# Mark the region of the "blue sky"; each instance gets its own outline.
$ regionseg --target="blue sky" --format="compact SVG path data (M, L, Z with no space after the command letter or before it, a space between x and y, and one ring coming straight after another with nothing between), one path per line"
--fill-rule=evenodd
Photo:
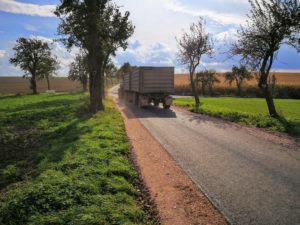
M229 70L234 64L238 64L238 60L228 60L225 53L228 48L229 43L235 40L235 34L240 25L244 23L246 19L246 14L249 13L250 8L247 0L209 0L211 1L194 0L114 0L118 5L122 6L122 10L129 10L131 14L130 18L136 27L134 35L129 40L129 48L125 51L119 50L114 60L117 65L121 65L125 62L129 61L132 65L143 66L141 65L160 66L176 66L176 73L185 72L185 67L179 64L176 57L177 49L177 45L175 37L180 37L183 31L188 29L189 25L193 22L197 22L199 16L203 17L206 21L206 29L212 36L215 41L215 55L213 58L203 57L200 69L206 68L221 71ZM58 38L57 33L57 27L59 20L54 16L52 12L59 0L0 0L0 76L21 76L22 72L17 68L9 64L9 59L13 54L12 49L18 37L27 37L38 38L52 43L52 39ZM293 49L287 46L283 46L280 51L272 69L279 71L300 71L300 55ZM62 44L56 42L52 44L53 52L58 58L61 64L61 68L58 73L61 76L65 76L68 71L68 67L78 50L74 49L69 53Z

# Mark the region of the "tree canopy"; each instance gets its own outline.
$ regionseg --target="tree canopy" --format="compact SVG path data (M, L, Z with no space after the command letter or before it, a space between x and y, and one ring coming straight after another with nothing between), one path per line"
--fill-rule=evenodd
M196 81L201 83L202 90L202 94L205 95L205 89L208 88L210 96L211 95L213 95L213 87L215 83L220 83L220 81L216 75L216 71L214 70L206 70L208 69L201 71L196 74Z
M252 73L247 70L246 66L242 65L239 66L241 67L234 66L232 67L232 71L230 72L225 73L225 79L230 85L234 82L235 82L237 87L239 97L240 95L241 97L241 91L242 85L245 80L249 80L253 78Z
M38 79L42 79L54 73L58 68L58 62L55 56L51 55L51 50L47 42L42 41L37 39L28 39L21 37L16 41L16 45L13 49L15 52L14 57L10 59L10 63L15 64L13 65L18 66L25 72L24 77L28 77L30 80L30 87L35 95L37 92L37 87L36 82Z
M69 74L68 75L68 79L72 80L73 81L79 81L82 85L82 87L83 91L87 91L88 75L88 67L87 56L83 53L79 54L77 54L74 60L75 61L70 64Z

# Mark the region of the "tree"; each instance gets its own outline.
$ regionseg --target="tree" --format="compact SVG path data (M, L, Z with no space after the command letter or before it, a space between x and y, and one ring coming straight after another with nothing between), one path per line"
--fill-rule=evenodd
M105 76L106 86L107 88L110 87L114 85L114 81L113 80L117 78L117 68L114 63L110 60L109 61L105 69Z
M277 78L276 77L274 73L270 78L269 76L269 80L268 83L270 86L270 90L272 97L275 97L276 93Z
M87 91L88 77L89 72L88 67L87 57L86 55L81 53L76 55L74 62L71 63L70 66L68 78L69 79L73 81L78 81L82 84L82 88L84 92Z
M43 78L47 74L52 74L58 67L58 63L55 57L51 55L51 51L47 42L44 42L40 40L34 39L28 39L21 37L16 41L17 43L13 49L15 52L14 57L10 59L10 63L21 68L25 73L23 77L27 78L28 77L30 81L30 87L34 93L32 94L37 94L37 88L36 81Z
M205 95L206 93L207 81L205 73L205 71L201 71L197 73L196 72L196 77L195 79L197 88L199 85L200 82L201 84L201 89L202 95Z
M227 81L231 86L234 81L236 84L238 96L242 96L241 95L242 86L245 80L251 80L253 77L251 73L247 69L244 65L239 66L241 67L233 66L232 68L232 72L229 72L225 73L225 81Z
M241 61L245 64L249 64L254 68L259 70L259 87L263 93L267 103L270 116L276 117L277 115L273 99L270 93L268 85L268 77L274 61L280 48L284 44L288 44L296 48L300 52L300 40L299 36L300 30L300 4L299 0L263 0L259 1L255 0L249 0L252 7L251 13L248 17L247 24L238 31L238 41L232 46L232 53L235 55L239 55L242 57Z
M123 72L124 73L129 73L132 69L132 67L129 62L127 62L123 64L119 70Z
M40 71L38 73L42 75L37 79L45 79L47 83L47 89L50 90L51 90L50 82L50 78L54 77L55 74L56 76L56 72L59 68L58 61L57 62L56 57L52 57L45 60L44 66L40 68Z
M129 62L124 63L120 68L119 68L117 72L117 76L119 80L123 78L122 77L125 75L123 74L129 73L134 69L138 67L134 66L131 66Z
M210 95L212 96L213 94L213 87L215 83L220 83L220 81L217 77L216 75L216 71L214 70L204 70L202 71L197 73L196 76L196 81L198 85L199 81L201 84L202 94L205 95L205 90L207 86ZM198 86L197 84L196 86Z
M213 44L210 38L209 34L206 33L204 27L204 21L200 18L197 24L193 23L190 27L189 33L184 33L181 39L177 40L179 46L179 50L178 57L181 63L187 66L189 71L191 87L194 96L196 109L199 109L200 104L199 95L197 88L194 81L195 72L200 63L201 57L206 54L210 56L213 51Z
M118 68L117 75L120 80L124 75L124 74L129 73L134 69L138 67L134 66L131 66L129 62L124 63L119 69Z
M128 44L127 39L133 34L134 28L132 24L129 20L129 13L127 10L124 15L120 12L120 7L115 4L110 0L76 0L72 1L68 0L61 0L61 4L57 6L55 13L61 20L58 30L59 34L65 35L65 38L62 38L63 44L64 42L69 49L74 45L82 48L87 51L88 64L89 68L89 80L90 102L90 110L95 113L100 110L104 110L104 106L102 101L104 90L104 72L110 57L115 55L117 49L120 48L126 49Z

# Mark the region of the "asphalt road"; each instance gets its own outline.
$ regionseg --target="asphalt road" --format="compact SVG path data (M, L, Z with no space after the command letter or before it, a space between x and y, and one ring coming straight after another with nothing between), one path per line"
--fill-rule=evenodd
M233 126L220 120L214 120L199 118L176 109L168 110L151 107L147 109L140 109L130 104L126 105L157 140L158 140L223 214L231 224L266 224L270 225L289 224L300 224L300 151L291 150L259 137L251 135L247 130L237 126Z

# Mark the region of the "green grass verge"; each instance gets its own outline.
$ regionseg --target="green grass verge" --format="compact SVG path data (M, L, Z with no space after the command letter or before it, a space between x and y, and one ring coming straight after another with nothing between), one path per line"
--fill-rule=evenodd
M112 101L106 100L106 110L95 115L90 115L87 110L88 102L87 95L81 94L68 94L64 93L51 95L45 94L14 97L0 97L0 155L0 224L13 225L28 224L33 225L88 224L151 224L151 222L137 201L139 194L134 185L137 181L137 174L128 161L127 155L129 147L122 118L113 105Z
M264 99L254 98L202 98L201 100L200 113L211 115L217 117L224 118L235 122L239 122L243 124L250 125L275 131L286 132L296 135L300 135L300 100L293 100L275 99L275 103L277 110L280 114L280 118L276 119L268 116L268 111L266 103ZM182 99L177 99L173 102L176 105L188 107L192 111L194 111L194 98L184 98Z

